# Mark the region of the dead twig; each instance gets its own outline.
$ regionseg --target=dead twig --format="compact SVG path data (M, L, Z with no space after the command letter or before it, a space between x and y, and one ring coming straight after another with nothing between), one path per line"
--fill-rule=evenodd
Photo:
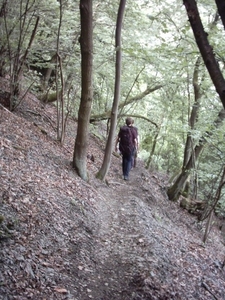
M31 113L38 116L41 116L41 114L31 110L26 110L26 112Z
M26 110L26 112L33 114L37 116L43 117L47 119L47 120L50 124L55 131L55 127L51 119L48 115L44 114L45 113L41 114L41 113L30 110Z
M203 281L202 282L202 287L203 287L212 295L215 300L219 300L219 298L211 291L209 286Z
M10 110L9 110L0 103L0 107L4 109L6 111L10 113L11 113Z

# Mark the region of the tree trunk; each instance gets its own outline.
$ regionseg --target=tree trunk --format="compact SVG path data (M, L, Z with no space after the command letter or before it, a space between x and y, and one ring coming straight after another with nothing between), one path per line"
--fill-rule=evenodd
M191 170L194 166L195 161L197 160L204 146L204 145L203 141L199 146L196 146L192 154L189 159L188 163L186 165L182 170L180 174L177 178L175 182L172 186L168 188L167 193L168 196L170 200L175 201L177 201L180 195L181 191L182 191L189 176Z
M198 45L205 63L209 63L209 70L211 77L220 79L217 83L218 89L221 89L224 80L219 68L215 60L215 58L212 52L209 52L212 50L209 44L200 19L195 1L189 0L191 1L184 1L195 36ZM196 147L196 141L194 145L192 138L191 133L188 133L185 146L184 157L183 163L182 170L180 174L175 182L168 190L168 196L170 200L176 201L183 190L188 179L190 172L195 166L196 161L206 142L206 141L203 137L200 141L200 145ZM199 78L199 74L200 56L196 62L193 77L193 81L194 94L195 98L191 113L189 120L189 126L192 131L195 127L195 125L198 120L198 113L200 105L200 101L202 96L200 89ZM224 118L224 111L222 109L214 123L215 127L218 127ZM217 15L211 25L211 29L215 26L218 20L218 16ZM212 135L212 132L207 132L208 136ZM221 95L223 96L223 91L221 91ZM193 9L192 14L190 9ZM196 191L197 195L197 189L193 189ZM215 63L214 66L211 64Z
M212 201L212 199L209 199L208 204L205 208L202 214L199 218L199 221L202 221L209 217L210 213L214 211L216 206L219 201L221 197L222 188L224 187L225 183L225 164L223 167L222 173L220 178L220 182L218 187L216 191L215 197Z
M193 130L198 119L198 114L200 106L200 100L202 96L201 92L200 91L200 84L198 83L199 79L199 67L201 59L199 57L196 62L192 81L194 89L194 96L195 98L194 103L192 106L192 108L189 120L189 126L191 130ZM191 133L188 133L188 135L186 141L184 154L183 167L186 165L191 155L193 148L193 144L192 140Z
M62 60L60 54L60 34L62 23L63 10L62 5L62 0L59 0L60 4L60 15L58 28L57 41L57 48L56 69L56 84L57 104L57 139L60 140L61 144L63 144L65 137L65 111L64 106L65 108L64 93L64 87L65 89L64 82ZM61 89L60 91L59 87L59 83L60 83Z
M184 0L183 2L186 8L189 19L195 38L197 44L205 64L218 94L220 98L224 108L225 108L225 81L222 73L216 60L213 52L213 48L210 45L207 38L207 34L204 30L199 14L196 2L195 0ZM217 2L222 2L221 0Z
M114 98L113 105L111 113L111 122L109 132L109 134L106 146L104 158L102 166L97 175L97 177L103 180L105 180L110 164L112 151L114 144L114 140L118 111L118 107L120 95L121 70L121 38L122 24L124 12L125 8L126 0L120 0L120 3L117 16L116 32L115 37L116 57L115 74L116 72L115 77Z
M183 168L181 173L180 174L177 178L175 182L172 186L168 188L167 193L169 199L173 201L177 201L186 181L187 180L191 170L194 166L194 162L196 162L203 148L206 143L207 142L205 138L202 138L199 143L199 145L195 146L194 150L191 155L187 163ZM223 108L219 113L217 118L214 123L214 125L217 129L220 126L225 118L225 111ZM207 132L208 137L210 137L213 133L213 129L211 132Z
M224 30L225 28L225 2L222 0L215 0L218 10L220 16L223 24L224 26Z
M10 97L10 109L11 111L15 109L20 102L18 98L20 94L20 88L21 82L23 75L23 68L28 54L34 40L37 31L39 20L39 15L36 19L36 22L27 47L26 50L21 59L20 58L22 43L22 38L24 27L24 22L21 23L22 24L23 23L23 26L21 26L20 36L16 54L13 63L13 68L11 76L10 91L11 96ZM27 10L29 8L26 8L26 12ZM27 4L28 6L28 1Z
M195 164L196 159L197 159L193 143L191 132L188 132L184 152L184 156L182 170L175 182L168 190L168 195L170 200L176 201L181 193L185 189L186 183L189 177L190 171L194 166ZM200 90L200 86L198 82L199 80L199 73L200 57L199 57L196 62L193 77L192 84L193 82L195 100L193 105L188 123L191 130L193 130L198 119L198 111L199 111L201 95ZM188 197L188 195L189 189L186 189L186 195L184 196ZM201 150L197 152L199 154Z
M225 183L224 178L225 180L225 167L223 167L223 171L220 180L220 182L215 195L215 200L214 198L212 205L208 204L205 209L202 215L199 219L201 221L202 221L207 218L208 218L207 222L203 239L204 244L205 243L210 231L212 222L212 216L213 218L215 208L221 197L222 188L224 187Z
M45 93L49 88L51 86L50 79L53 80L53 79L56 80L56 76L55 71L57 69L58 65L58 49L56 53L51 57L50 61L47 62L49 66L41 69L42 70L41 75L42 73L41 84L40 88L43 93ZM57 37L57 43L59 42ZM34 69L36 68L34 67L33 67Z
M77 133L74 150L73 161L73 166L76 170L79 176L86 181L88 180L86 161L87 163L87 152L89 129L89 121L90 117L93 94L92 79L93 57L93 39L92 8L92 0L80 0L81 31L80 41L81 49L81 74L82 80L81 87L82 85L81 98L80 105L78 115L78 124Z
M153 156L155 154L155 150L157 142L157 141L159 134L160 130L158 129L155 134L153 139L153 143L151 151L148 159L146 164L146 168L149 170L150 168Z

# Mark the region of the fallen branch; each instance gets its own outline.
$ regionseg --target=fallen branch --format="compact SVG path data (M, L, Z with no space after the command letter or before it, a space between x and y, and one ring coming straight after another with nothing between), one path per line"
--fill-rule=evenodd
M31 110L26 110L26 112L31 113L38 116L41 116L41 114Z
M17 150L22 151L26 151L28 150L24 148L16 145L13 145L12 147Z
M45 117L52 127L54 130L55 128L55 126L54 126L52 121L50 117L44 113L42 115L41 113L30 110L26 110L26 112L36 115L36 116Z
M219 300L219 298L215 295L214 294L210 289L208 285L203 281L202 282L202 287L203 287L213 296L215 300Z
M47 135L47 131L36 123L37 122L32 123L37 127L38 127L38 128L43 134Z
M13 112L9 112L11 111L6 108L1 104L0 103L0 107L4 109L6 111L10 113L11 113Z

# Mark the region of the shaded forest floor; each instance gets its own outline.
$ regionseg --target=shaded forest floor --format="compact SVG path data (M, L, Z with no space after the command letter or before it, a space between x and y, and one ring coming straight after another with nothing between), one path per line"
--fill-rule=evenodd
M180 208L179 204L168 201L165 191L167 176L154 172L148 172L139 160L136 168L132 170L129 182L123 181L121 175L121 159L113 155L111 165L106 184L96 179L95 174L100 168L104 153L104 144L94 134L90 137L88 155L88 168L90 176L90 183L83 182L76 174L71 166L76 129L76 122L70 119L68 123L65 143L62 147L56 140L56 112L54 106L41 104L35 97L29 94L13 114L0 105L0 215L5 216L0 228L0 299L22 299L53 300L58 299L81 300L92 299L96 300L181 299L202 299L225 299L225 268L222 268L225 252L224 236L218 228L216 220L206 244L201 243L206 223L199 223L196 218Z

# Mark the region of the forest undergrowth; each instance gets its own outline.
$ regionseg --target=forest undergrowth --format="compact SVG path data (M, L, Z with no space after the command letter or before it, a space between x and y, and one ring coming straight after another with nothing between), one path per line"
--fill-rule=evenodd
M74 300L120 300L157 299L192 300L225 299L225 269L223 265L225 253L225 238L215 220L206 244L202 242L205 226L204 222L198 222L196 217L179 207L179 203L170 202L166 196L167 176L161 173L146 170L142 161L138 160L137 167L131 171L130 181L126 182L121 177L121 158L113 154L106 183L94 178L101 165L104 153L104 142L92 133L89 140L88 161L89 183L82 181L76 174L71 165L76 131L76 123L72 118L68 121L66 138L63 147L56 139L56 111L54 105L43 105L32 94L27 94L26 98L14 112L10 112L1 104L0 109L0 214L1 218L0 231L0 299L5 300L16 299L21 300L30 299L45 300L65 299ZM4 99L0 99L0 103L4 103Z

